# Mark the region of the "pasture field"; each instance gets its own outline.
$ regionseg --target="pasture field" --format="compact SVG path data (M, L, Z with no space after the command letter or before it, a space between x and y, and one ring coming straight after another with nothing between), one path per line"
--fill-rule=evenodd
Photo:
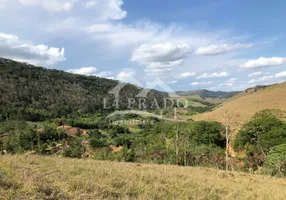
M189 167L184 167L164 165L153 165L130 163L124 163L104 161L71 159L56 157L48 157L32 155L18 155L12 156L8 155L0 157L0 199L213 199L285 199L286 193L286 180L272 177L236 172L228 172L209 168Z

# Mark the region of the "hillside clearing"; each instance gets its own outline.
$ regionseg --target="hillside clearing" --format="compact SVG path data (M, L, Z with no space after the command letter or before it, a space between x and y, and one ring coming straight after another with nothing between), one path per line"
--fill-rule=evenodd
M54 157L47 157L27 155L19 155L15 156L0 156L0 199L105 199L285 199L286 193L286 180L264 176L254 175L243 173L219 171L214 169L191 167L184 167L161 165L150 165L87 160L70 159Z

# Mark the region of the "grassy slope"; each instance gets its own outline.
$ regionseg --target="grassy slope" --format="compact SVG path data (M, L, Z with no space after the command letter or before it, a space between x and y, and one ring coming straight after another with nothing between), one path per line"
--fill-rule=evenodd
M0 199L44 199L85 199L188 199L285 199L286 193L286 180L242 173L220 171L213 169L184 167L160 165L149 165L88 160L79 160L51 157L22 155L18 156L0 156Z
M180 91L176 93L180 95L181 96L195 96L197 95L201 97L202 98L229 98L239 93L240 92L232 92L216 91L211 91L203 89L203 90L186 91Z
M221 121L221 116L224 110L228 110L234 113L240 114L245 121L252 117L255 113L261 110L266 109L280 109L286 111L286 82L281 84L277 85L266 88L253 93L247 93L243 92L235 96L224 103L218 108L212 112L202 114L194 117L193 119L198 120L196 119L202 120L209 119L214 120Z
M188 102L188 106L199 107L206 107L206 106L198 102L197 102L193 100L198 100L205 101L202 98L197 95L198 96L186 96L180 97L182 96L174 98L175 99L180 100L180 101L185 107L186 102L184 100L185 98Z

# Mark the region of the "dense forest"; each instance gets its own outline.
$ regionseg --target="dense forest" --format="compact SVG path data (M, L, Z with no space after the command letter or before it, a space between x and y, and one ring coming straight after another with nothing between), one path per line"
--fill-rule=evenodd
M0 119L15 118L24 120L37 121L65 116L74 112L87 113L93 113L100 110L104 111L104 98L108 99L107 103L112 104L115 95L107 93L111 90L119 83L118 81L91 76L87 76L77 75L57 70L52 70L33 66L25 63L17 62L8 59L0 58L0 91L1 95L0 102ZM122 109L127 107L127 98L135 98L143 89L131 84L124 84L124 87L120 90L119 103ZM151 102L153 99L157 99L159 105L163 103L163 98L168 96L168 94L152 90L148 93L147 102Z

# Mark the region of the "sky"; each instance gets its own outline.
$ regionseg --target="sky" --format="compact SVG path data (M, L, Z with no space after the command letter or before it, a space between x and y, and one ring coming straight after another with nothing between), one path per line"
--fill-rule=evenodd
M286 16L286 1L250 0L179 0L175 1L167 0L62 0L0 0L0 56L52 69L58 69L72 73L90 76L98 76L132 83L145 87L158 89L155 83L164 82L174 91L184 91L200 89L231 91L241 90L258 85L263 85L283 82L286 78L286 37L286 28L284 24Z

